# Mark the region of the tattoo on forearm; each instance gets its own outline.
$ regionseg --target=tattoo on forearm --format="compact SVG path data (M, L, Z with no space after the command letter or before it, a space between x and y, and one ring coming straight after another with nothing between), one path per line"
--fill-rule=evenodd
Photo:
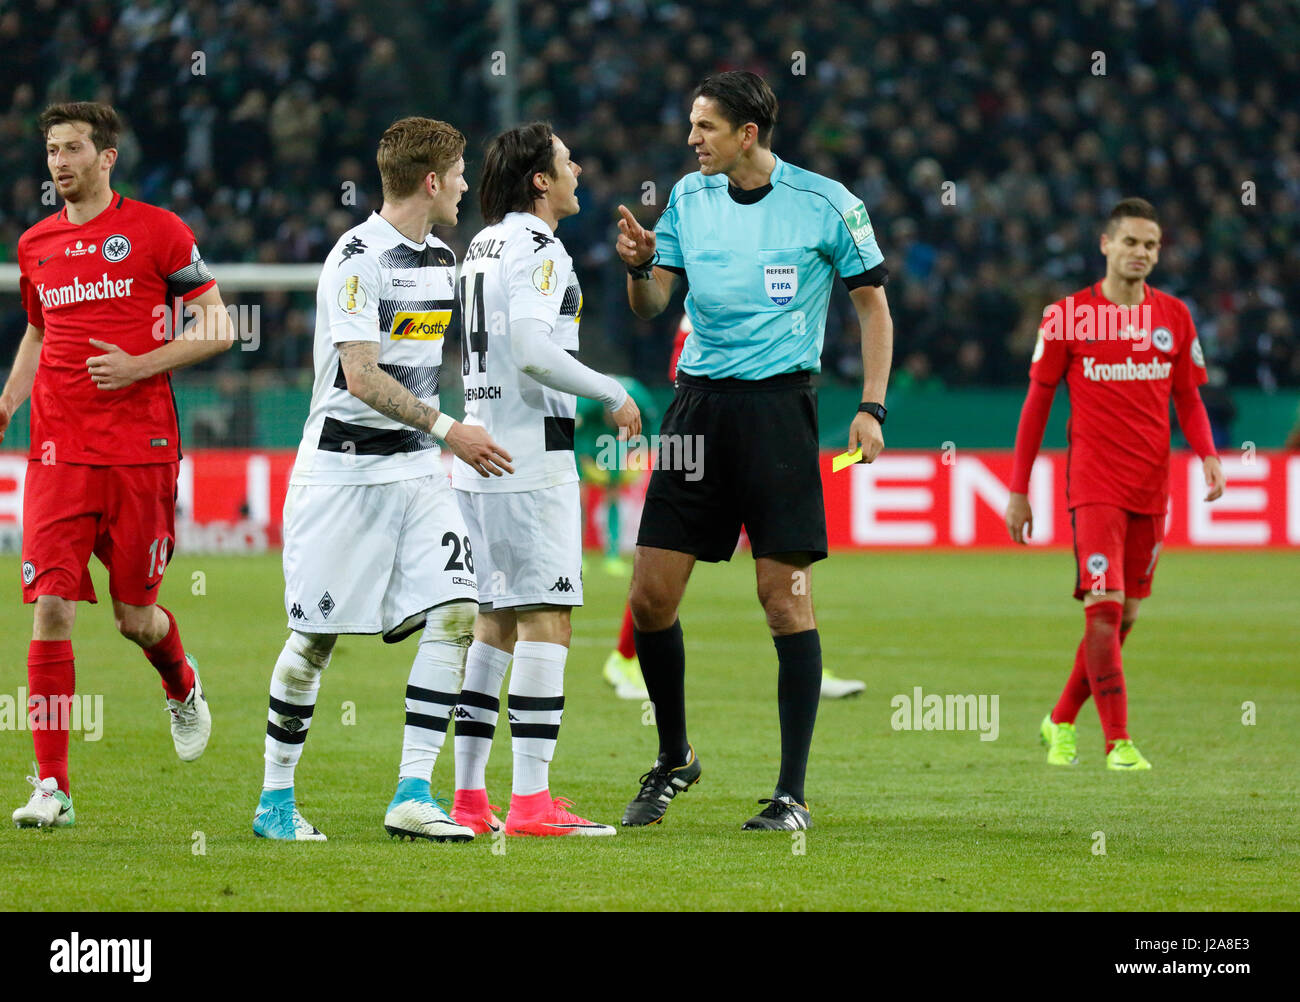
M418 399L388 374L377 370L374 376L367 376L367 388L373 388L364 401L376 410L388 417L424 431L430 431L437 414L435 410Z
M355 395L370 407L392 419L426 432L430 430L438 414L436 410L423 402L391 376L380 368L376 357L366 357L370 352L349 344L340 344L339 350L346 367L353 370L355 383L359 383Z

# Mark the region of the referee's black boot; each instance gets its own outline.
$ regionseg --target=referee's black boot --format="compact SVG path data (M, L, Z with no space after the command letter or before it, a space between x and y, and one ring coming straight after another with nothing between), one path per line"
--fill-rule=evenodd
M811 828L810 812L805 804L801 804L788 795L782 794L771 799L763 799L758 803L768 805L759 814L751 818L742 826L742 830L780 830L784 831L799 830Z
M676 795L687 790L692 785L699 782L702 770L693 748L689 746L689 759L684 765L669 769L664 767L658 758L649 772L640 777L641 789L626 809L621 822L622 826L645 826L658 823L662 820L669 804Z

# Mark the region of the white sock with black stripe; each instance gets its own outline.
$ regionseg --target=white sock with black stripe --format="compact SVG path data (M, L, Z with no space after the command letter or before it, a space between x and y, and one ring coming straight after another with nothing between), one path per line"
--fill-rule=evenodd
M466 661L465 680L455 714L455 769L457 790L483 790L486 786L485 775L499 713L499 694L511 657L511 652L498 649L476 639L470 647Z
M296 765L300 759L311 722L323 672L330 662L335 636L326 634L310 635L292 631L275 665L270 685L269 711L264 750L265 767L263 789L280 790L293 788Z
M549 765L553 757L564 706L563 687L564 668L568 650L562 645L540 642L518 641L514 650L514 661L508 693L508 714L512 738L513 762L513 796L528 796L547 790Z
M458 601L439 606L429 611L426 622L411 669L405 694L405 721L399 779L430 780L439 753L444 743L449 719L459 699L465 672L466 651L471 639L476 605L472 602Z

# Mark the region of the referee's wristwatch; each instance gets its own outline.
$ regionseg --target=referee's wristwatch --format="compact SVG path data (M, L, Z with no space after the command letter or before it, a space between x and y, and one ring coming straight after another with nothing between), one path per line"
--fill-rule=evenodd
M883 404L874 402L864 402L859 404L858 411L868 413L877 419L878 423L883 427L887 413L887 409Z
M658 260L658 251L648 260L640 265L635 266L625 264L627 272L634 280L645 280L652 277L653 270Z

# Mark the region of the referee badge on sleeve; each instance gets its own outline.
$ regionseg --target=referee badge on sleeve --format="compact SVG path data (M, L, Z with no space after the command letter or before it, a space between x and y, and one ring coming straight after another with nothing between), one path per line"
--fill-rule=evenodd
M798 287L798 266L780 266L766 265L764 269L765 288L768 296L775 305L782 306L788 304L796 295Z

